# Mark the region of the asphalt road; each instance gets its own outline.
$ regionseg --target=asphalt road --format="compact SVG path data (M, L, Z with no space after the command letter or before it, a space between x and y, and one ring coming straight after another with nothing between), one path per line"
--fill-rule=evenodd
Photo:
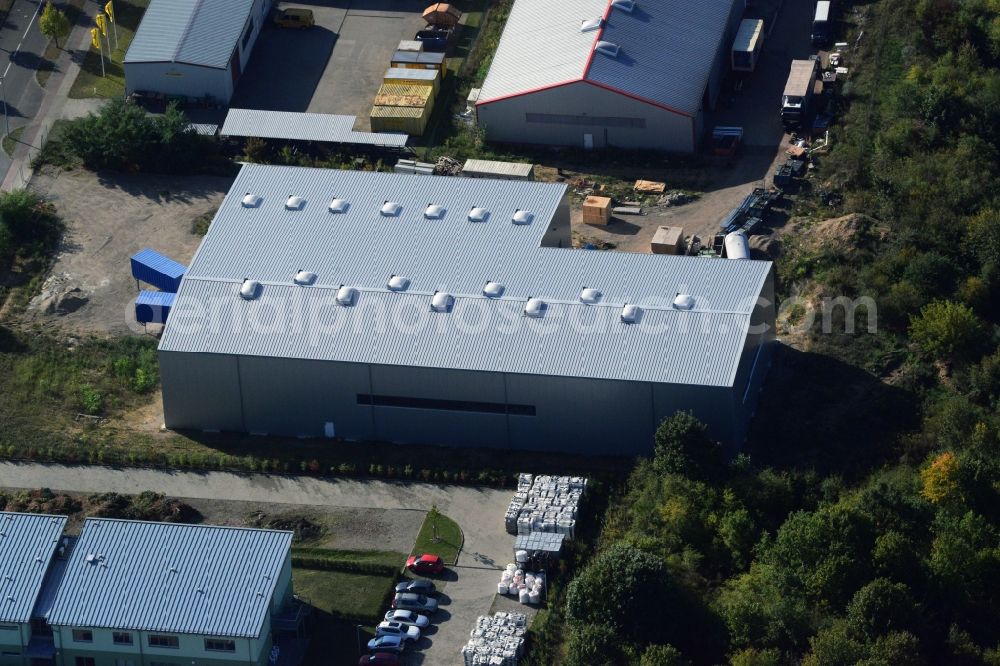
M38 29L37 20L41 10L42 0L15 0L5 22L0 27L0 71L3 81L2 86L6 104L7 119L11 130L26 125L39 110L45 92L35 80L35 72L41 61L47 41ZM0 182L11 164L9 157L0 150ZM6 133L7 126L0 126L0 132Z

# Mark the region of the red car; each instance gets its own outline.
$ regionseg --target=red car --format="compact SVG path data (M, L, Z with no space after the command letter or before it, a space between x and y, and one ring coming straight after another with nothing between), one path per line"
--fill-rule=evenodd
M442 572L444 568L444 562L440 557L432 554L423 554L419 555L411 555L407 560L406 567L415 573L420 574L438 574Z
M376 653L369 656L363 656L359 661L359 666L398 666L402 663L399 656L400 655L388 653Z

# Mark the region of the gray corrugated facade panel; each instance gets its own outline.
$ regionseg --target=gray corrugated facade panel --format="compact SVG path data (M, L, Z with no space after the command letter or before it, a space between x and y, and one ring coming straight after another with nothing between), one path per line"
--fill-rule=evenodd
M405 134L388 133L354 132L353 127L356 120L355 116L270 111L234 108L228 111L220 136L228 136L357 144L399 148L404 148L409 137Z
M176 62L222 69L226 68L246 25L256 0L151 0L125 58L125 63L158 62Z
M165 380L164 420L169 428L205 429L218 422L207 421L198 403L218 403L224 411L241 402L243 408L219 418L246 420L218 428L273 435L322 437L327 423L334 423L336 436L346 439L547 451L567 451L592 455L649 455L658 421L680 410L691 410L708 425L713 436L727 442L740 437L731 388L615 381L533 375L493 374L453 370L240 356L227 357L239 365L239 372L227 375L227 384L204 385L202 362L213 355L160 352L160 359L174 367L168 389L177 396L167 403L168 385ZM359 405L360 394L369 394L529 405L535 409L535 416ZM613 410L614 418L594 417L603 410Z
M50 625L183 633L216 636L258 638L269 614L272 595L290 551L292 534L280 531L88 518L72 553L49 617Z
M538 247L555 217L566 216L565 185L246 165L226 197L183 282L160 346L161 350L335 360L351 362L714 385L731 385L751 311L772 264ZM451 313L430 313L430 299L436 290L449 291L456 299ZM541 320L521 316L526 298L540 297L550 306ZM262 282L261 297L250 302L238 297L239 285L247 278ZM355 306L344 308L333 302L340 284L360 290ZM643 319L635 325L622 324L619 313L626 302L643 306ZM690 311L676 311L671 304L676 293L693 294L696 306ZM392 274L407 276L411 284L405 293L390 292L385 285ZM595 307L578 302L582 287L598 288L603 298ZM304 288L290 282L299 269L318 274L316 284ZM489 279L506 286L501 299L486 299L481 290ZM330 214L326 205L334 195L351 203L346 214ZM468 222L465 215L474 204L491 212L485 223ZM403 205L399 217L383 217L378 210L386 199ZM444 219L426 220L422 213L429 202L446 208ZM513 225L510 218L519 207L535 214L530 225ZM257 209L240 205L244 191L264 197ZM285 210L288 194L305 197L303 210Z
M601 39L618 45L621 50L616 58L595 53L586 78L694 116L701 107L703 97L720 46L729 34L730 16L737 5L742 6L740 0L701 0L697 2L679 2L675 0L639 0L631 13L616 9L609 11Z
M66 516L58 516L0 512L0 599L4 600L0 608L0 623L26 623L30 621L34 607L41 594L46 574L53 559L67 521Z
M513 97L476 107L478 122L489 141L551 145L584 146L584 134L593 136L594 148L654 149L674 152L691 153L695 148L695 135L692 118L633 99L586 82L577 83L539 91L529 95ZM528 122L528 113L579 116L599 116L642 120L643 127L608 127L596 123L592 125L558 122Z
M581 21L601 17L607 8L608 0L561 0L557 8L546 0L517 0L512 7L479 97L480 103L579 79L583 76L587 60L596 40L598 31L580 32Z
M229 70L202 67L168 62L158 63L128 63L124 64L127 92L150 91L168 95L181 96L196 99L208 97L227 103L231 97L235 88Z

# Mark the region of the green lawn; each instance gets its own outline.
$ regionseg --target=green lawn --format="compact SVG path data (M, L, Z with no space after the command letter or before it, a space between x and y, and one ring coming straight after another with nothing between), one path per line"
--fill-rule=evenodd
M125 88L123 60L144 12L150 0L116 0L115 5L117 24L118 47L112 51L110 61L105 57L106 76L102 76L101 54L92 46L84 59L79 73L69 93L69 98L113 98L123 96ZM109 34L114 45L113 28L109 27Z
M312 557L338 562L347 562L380 565L401 568L405 561L407 555L389 551L364 551L301 547L292 547L293 556Z
M414 546L413 554L433 553L442 557L446 564L453 565L456 561L464 539L462 531L458 524L447 516L439 515L434 522L429 514L423 524ZM435 524L436 523L437 540L435 540Z
M294 593L320 612L338 618L353 620L367 624L373 624L381 617L388 606L388 596L396 580L390 577L366 575L333 571L320 571L311 569L293 568Z
M61 54L65 46L65 40L57 47L55 40L49 40L43 54L42 60L36 68L36 79L39 85L44 88L55 67L55 62ZM71 26L76 25L82 12L84 0L70 0L65 5L60 7L66 16Z
M13 156L13 151L15 150L16 146L24 132L24 127L20 127L12 130L10 134L2 138L2 147L5 153L9 156Z

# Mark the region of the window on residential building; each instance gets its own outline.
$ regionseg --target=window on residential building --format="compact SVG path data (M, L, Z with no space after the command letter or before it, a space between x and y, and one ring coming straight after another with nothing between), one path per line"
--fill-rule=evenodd
M207 638L205 641L205 651L231 652L235 652L235 641L227 639L219 639Z
M148 639L148 643L150 647L175 648L179 648L179 640L177 636L165 635L150 635Z
M91 630L81 629L73 629L72 632L73 642L93 643L93 633Z
M131 633L127 632L113 632L113 640L114 644L119 645L133 645L133 638Z
M86 657L77 656L75 659L75 666L96 666L95 658L91 657Z

